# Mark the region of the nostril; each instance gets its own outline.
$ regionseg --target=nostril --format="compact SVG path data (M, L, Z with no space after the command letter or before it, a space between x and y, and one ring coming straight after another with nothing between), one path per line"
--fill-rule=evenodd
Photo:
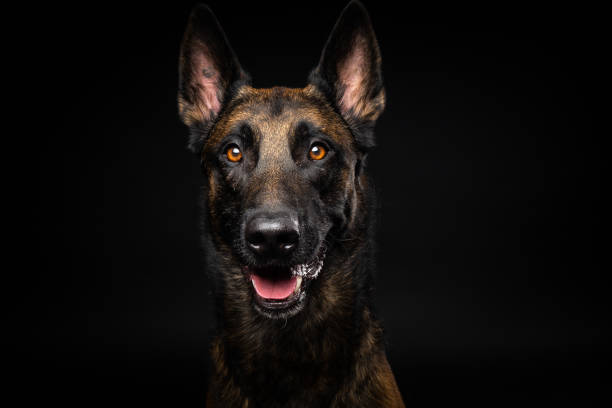
M263 233L259 231L255 231L248 234L247 235L247 240L249 244L256 246L263 244L265 242L265 238Z
M295 245L294 243L283 243L285 244L280 244L280 249L283 250L287 251L292 249L296 246Z
M280 249L287 251L293 249L296 245L298 241L298 235L297 231L291 230L280 232L277 239L277 243Z
M245 231L245 241L250 250L259 256L278 257L287 255L295 249L299 240L299 235L295 224L290 217L284 216L271 216L267 215L261 216L257 216L248 221Z

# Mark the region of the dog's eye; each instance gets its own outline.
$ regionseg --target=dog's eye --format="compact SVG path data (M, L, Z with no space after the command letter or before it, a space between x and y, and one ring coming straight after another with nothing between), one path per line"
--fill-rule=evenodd
M323 144L319 143L315 143L310 147L309 156L311 160L320 160L324 158L327 154L327 149Z
M227 148L226 152L226 156L230 162L238 162L242 160L242 153L240 149L237 145L233 144Z

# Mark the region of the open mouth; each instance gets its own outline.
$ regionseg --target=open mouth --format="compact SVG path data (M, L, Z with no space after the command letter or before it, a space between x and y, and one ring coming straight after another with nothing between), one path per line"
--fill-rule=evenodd
M283 316L294 314L301 310L308 286L312 280L316 279L322 269L325 255L323 248L316 257L308 263L284 267L261 267L251 266L245 267L246 276L251 281L254 291L256 305L260 311L269 317L275 317L274 312L280 312Z

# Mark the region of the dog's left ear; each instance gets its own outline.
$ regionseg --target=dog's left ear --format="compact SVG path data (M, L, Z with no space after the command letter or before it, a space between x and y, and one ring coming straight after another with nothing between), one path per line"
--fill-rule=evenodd
M336 108L350 126L359 144L365 149L372 148L375 144L373 129L376 121L384 109L385 97L381 67L381 55L368 13L360 1L351 1L343 11L332 32L324 48L319 64L311 73L309 79L310 83L319 89Z

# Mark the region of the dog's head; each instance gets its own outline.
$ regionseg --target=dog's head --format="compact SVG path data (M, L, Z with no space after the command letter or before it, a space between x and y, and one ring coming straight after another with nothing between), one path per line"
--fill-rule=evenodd
M334 239L350 228L358 212L365 181L360 175L366 152L374 146L373 125L384 108L385 100L378 45L367 13L359 2L351 2L342 13L323 51L319 64L311 73L308 85L302 89L274 88L257 90L249 85L249 77L241 67L216 19L207 6L197 6L192 13L182 44L179 72L179 110L181 118L191 131L189 148L200 155L206 180L208 223L216 245L224 255L218 259L248 284L256 310L267 317L286 317L298 313L306 302L309 283L325 272L326 252Z

